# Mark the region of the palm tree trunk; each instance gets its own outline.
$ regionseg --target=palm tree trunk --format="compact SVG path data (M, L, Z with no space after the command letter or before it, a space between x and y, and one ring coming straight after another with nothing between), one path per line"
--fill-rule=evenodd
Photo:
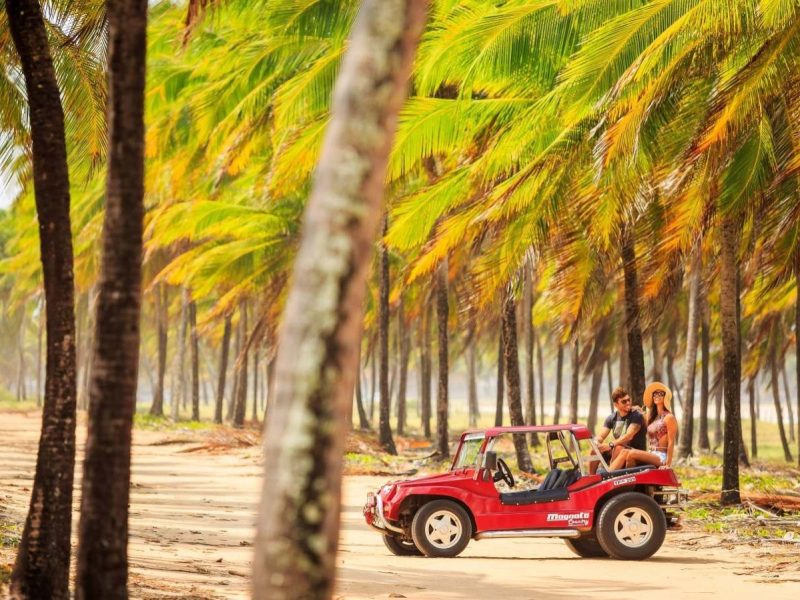
M398 435L405 435L405 427L407 419L407 394L408 370L410 355L410 339L409 328L405 321L405 308L403 296L401 294L398 310L398 334L400 350L399 378L397 402L397 420L398 424L397 429Z
M129 505L132 425L135 411L139 361L144 179L144 105L147 2L143 0L109 0L107 7L109 26L108 164L102 264L99 289L88 431L83 472L76 583L76 599L127 600L128 567L128 509Z
M798 466L800 466L800 263L800 253L798 253L796 258L795 273L795 285L797 294L795 310L795 347L796 369L796 387L798 391L796 400L797 404L798 424L797 440L798 444L797 450L798 462Z
M722 445L723 441L722 415L723 393L723 366L720 358L718 358L714 386L715 418L715 424L713 450L715 451Z
M151 415L158 416L163 416L164 394L164 388L166 372L168 337L166 295L166 291L163 285L159 284L154 291L154 307L156 314L157 344L158 346L156 386L151 407L149 411Z
M612 411L613 409L613 402L611 402L613 392L614 384L613 386L612 373L611 358L609 355L606 360L606 374L608 393L609 400L611 403Z
M260 350L258 344L254 344L253 351L253 397L251 405L252 409L251 414L251 419L254 423L258 423L259 391L259 378ZM352 418L352 410L350 414Z
M356 401L359 418L359 426L361 430L369 430L370 426L364 406L362 390L361 373L362 366L361 363L361 343L358 344L358 359L356 383Z
M791 396L786 369L785 357L781 369L781 376L784 389L784 394L786 399L788 422L789 420L789 438L790 442L795 442L794 427L794 413L791 400Z
M247 400L249 375L248 370L249 352L247 348L248 330L248 306L247 301L240 302L240 315L241 313L240 325L242 344L242 349L236 361L237 384L234 411L232 425L236 428L243 428L246 414L246 404Z
M223 334L221 345L220 365L218 375L214 417L214 423L218 424L222 424L222 417L226 383L226 376L228 367L232 322L231 314L227 314L225 318Z
M757 422L755 406L755 377L748 379L749 412L750 414L750 427L751 457L755 459L758 455L757 432Z
M438 381L437 408L437 452L440 458L449 458L449 427L448 423L449 403L449 370L448 331L449 310L448 293L448 262L445 258L440 264L437 270L436 294L437 302L438 348Z
M504 338L504 328L501 327L498 340L497 376L496 406L495 417L495 427L503 426L503 409L505 393L505 358L504 349L505 345Z
M70 215L70 189L64 128L64 116L40 4L34 0L6 0L5 5L10 33L21 62L27 95L32 146L34 194L40 234L40 252L45 294L46 332L46 363L44 409L31 499L11 579L10 595L37 600L66 600L69 596L68 583L70 555L70 539L75 452L76 374L73 261Z
M37 361L36 376L36 404L37 408L41 408L43 401L42 385L43 349L43 344L45 321L46 321L44 311L40 310L38 321ZM44 302L42 298L42 306Z
M556 389L554 407L554 414L553 423L558 424L561 417L561 407L562 383L564 349L563 345L559 343L557 356L556 377Z
M377 388L378 372L378 360L376 357L376 350L373 344L370 354L370 390L369 413L369 419L372 423L374 419L375 400Z
M663 381L663 377L662 356L657 327L653 327L651 334L651 341L653 360L652 379L656 381Z
M741 432L739 412L740 405L741 363L739 321L739 274L738 243L740 231L734 216L722 214L721 233L720 271L720 316L722 335L724 400L726 417L725 422L723 457L723 475L721 499L722 504L736 504L740 503L739 482L739 465L738 458Z
M540 412L539 410L541 424L544 425L545 421L545 409L544 379L543 360L543 356L540 338L538 335L535 339L537 359L539 395Z
M693 455L694 407L694 391L698 340L697 336L700 317L699 289L700 285L700 265L699 256L697 253L689 275L687 334L684 383L685 387L685 401L683 407L683 417L681 425L680 440L677 454L679 458L687 458Z
M244 342L244 334L242 324L244 317L240 311L240 317L235 332L234 355L234 361L232 377L233 383L231 394L226 405L225 418L226 423L232 421L235 409L235 405L239 394L240 376L238 364L238 360L242 351Z
M523 317L523 328L525 343L525 380L527 424L537 425L534 367L534 347L535 339L532 316L533 304L533 280L532 269L529 265L525 270L525 279L523 293L522 313ZM534 433L530 437L531 445L537 448L540 444L538 435Z
M682 412L684 408L682 398L681 386L679 384L674 372L674 359L677 351L678 339L677 341L678 333L677 327L671 327L668 335L667 352L666 367L669 387L673 390L677 406Z
M265 477L259 514L253 568L253 600L327 598L333 593L338 543L346 412L352 397L368 272L379 227L386 173L397 115L402 105L418 41L425 23L427 0L363 0L351 32L348 48L342 62L332 103L331 117L306 212L304 227L282 323L284 327L278 344L276 400L267 423L265 438ZM288 424L300 418L306 425L302 436ZM305 465L291 477L286 477L286 465Z
M517 336L516 307L513 297L510 292L504 304L502 325L503 329L504 348L503 348L506 376L508 387L508 404L510 421L512 426L524 426L525 422L522 409L521 390ZM527 445L527 440L525 434L514 434L512 438L514 443L518 467L522 472L532 472L533 468Z
M189 301L187 288L183 288L182 293L182 298L179 331L177 342L178 350L176 357L177 364L176 369L178 380L178 390L176 395L172 399L172 419L177 422L180 418L180 410L186 406L187 387L185 363L186 363L186 343L189 313L188 307Z
M625 319L627 336L628 358L631 397L634 405L642 406L645 386L645 371L643 347L639 313L639 297L635 248L632 225L627 225L624 230L622 236L621 252L624 272L625 310Z
M709 381L710 361L710 341L707 296L702 290L700 296L703 307L701 311L702 318L701 329L701 359L702 367L701 376L700 407L698 441L699 450L710 451L710 444L708 428Z
M17 402L27 401L26 384L26 373L25 350L25 312L23 308L21 312L17 343L18 357L18 369L17 392Z
M627 335L627 327L625 324L623 314L623 330L620 339L619 377L619 385L620 385L630 392L631 388L629 366Z
M773 347L770 358L771 378L771 386L774 404L781 443L786 462L793 462L788 439L785 431L783 417L779 386L780 386L779 374L777 364L776 348Z
M606 360L598 360L595 364L592 375L590 394L590 401L589 412L587 421L587 425L590 431L594 433L596 426L599 401L599 397L603 376L603 370L604 364L608 364Z
M421 419L423 428L423 432L426 439L431 439L432 386L432 346L431 333L432 311L432 303L427 302L423 310L422 328L421 333L422 341L420 349L421 351L420 364L421 386Z
M191 421L200 421L200 399L199 388L200 384L199 373L199 345L197 327L196 303L192 300L189 304L190 349L191 373L191 392L192 414Z
M580 366L579 361L579 341L577 337L573 340L571 362L572 370L571 377L570 398L569 413L568 417L569 423L577 423L578 419L578 407L579 385Z
M468 412L469 426L473 428L477 426L479 415L477 392L477 361L475 324L474 318L470 320L466 350L466 355L468 387Z
M379 348L380 366L379 375L380 397L379 420L379 443L386 452L393 455L398 454L393 440L390 419L391 398L389 387L389 291L389 261L388 250L385 245L381 243L380 256L379 309ZM388 220L384 216L383 225L383 234L385 237L388 227Z

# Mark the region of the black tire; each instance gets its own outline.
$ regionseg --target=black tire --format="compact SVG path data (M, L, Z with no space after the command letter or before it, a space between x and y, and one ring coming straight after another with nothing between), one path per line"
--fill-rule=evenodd
M579 538L572 539L568 538L564 540L568 548L575 554L583 558L604 558L608 557L608 553L601 547L597 539L591 535Z
M643 560L652 556L662 546L666 532L666 521L663 511L651 497L637 492L626 492L614 497L602 507L595 529L599 545L613 558L621 560Z
M472 536L472 525L468 514L460 505L453 501L441 499L429 502L421 507L416 513L412 522L411 532L415 545L425 555L429 557L454 557L461 553L467 545ZM435 530L438 524L445 528L442 532Z
M417 548L413 541L407 541L391 535L385 534L382 536L385 545L391 553L397 556L422 556L422 552Z

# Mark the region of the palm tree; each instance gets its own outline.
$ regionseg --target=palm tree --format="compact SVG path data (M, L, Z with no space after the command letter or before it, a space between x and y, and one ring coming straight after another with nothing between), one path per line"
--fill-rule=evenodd
M508 385L508 399L509 415L512 426L525 426L522 408L521 389L517 337L516 310L516 304L510 292L504 302L502 323L504 344L503 351L506 368L506 377ZM514 434L513 439L519 469L525 472L532 472L533 468L527 445L526 435Z
M267 421L265 478L254 561L254 598L328 596L332 592L337 542L345 413L352 396L370 254L379 230L383 184L396 115L401 105L419 37L425 21L427 2L419 0L365 0L355 23L332 106L332 117L305 217L306 228L295 265L295 275L287 303L283 331L278 345L276 398ZM284 476L286 464L305 464L309 466L289 481ZM304 436L286 425L299 419L307 424ZM386 88L386 94L364 94L364 89ZM357 163L364 166L355 177L351 167ZM306 544L310 537L320 540L318 544ZM335 344L337 353L324 351ZM356 159L342 161L341 156L351 156Z
M140 0L113 0L108 3L109 35L109 153L103 245L103 263L98 295L88 433L83 474L76 583L76 598L127 598L127 558L131 444L131 432L136 404L139 346L144 204L144 111L147 2Z
M449 408L449 361L448 338L449 305L448 292L448 263L446 258L437 269L436 284L436 304L438 332L438 373L437 414L437 438L436 442L437 452L440 459L445 459L449 457L449 428L448 424Z
M389 386L389 285L389 261L388 250L383 243L380 250L380 279L379 302L379 353L380 367L379 374L380 396L379 425L379 441L384 450L390 454L396 455L397 451L393 440L390 421L390 414L391 400ZM383 232L385 236L387 222L386 218L384 218Z
M44 283L47 330L47 362L43 422L30 505L11 580L11 593L26 598L63 600L69 597L68 588L73 477L74 477L76 384L73 259L70 217L70 192L64 114L41 6L36 0L8 0L5 4L8 26L20 61L26 87L32 147L33 183L39 226L41 260Z

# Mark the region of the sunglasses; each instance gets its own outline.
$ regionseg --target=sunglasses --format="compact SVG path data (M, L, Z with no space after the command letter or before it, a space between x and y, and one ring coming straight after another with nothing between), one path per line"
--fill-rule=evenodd
M655 391L657 392L653 392L652 396L654 397L657 396L665 397L666 395L666 393L662 391Z
M623 398L617 401L620 404L631 404L632 402L633 401L629 398Z

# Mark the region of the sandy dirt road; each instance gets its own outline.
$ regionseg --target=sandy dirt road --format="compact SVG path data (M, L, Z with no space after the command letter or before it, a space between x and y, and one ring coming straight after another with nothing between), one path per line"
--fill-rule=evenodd
M384 547L379 537L362 523L361 507L366 492L384 483L386 478L348 477L345 482L337 599L396 598L425 599L576 599L580 598L651 599L713 598L782 599L800 599L800 557L796 548L732 545L698 531L669 534L667 544L646 564L575 558L560 540L488 540L471 543L461 558L444 560L393 557ZM138 599L247 599L255 510L260 484L259 451L251 448L216 455L197 450L197 441L174 432L136 431L135 436L131 514L131 597ZM8 520L23 522L29 496L39 429L39 415L1 414L0 419L0 513ZM2 549L1 559L13 561L13 549ZM86 434L79 428L79 441Z

